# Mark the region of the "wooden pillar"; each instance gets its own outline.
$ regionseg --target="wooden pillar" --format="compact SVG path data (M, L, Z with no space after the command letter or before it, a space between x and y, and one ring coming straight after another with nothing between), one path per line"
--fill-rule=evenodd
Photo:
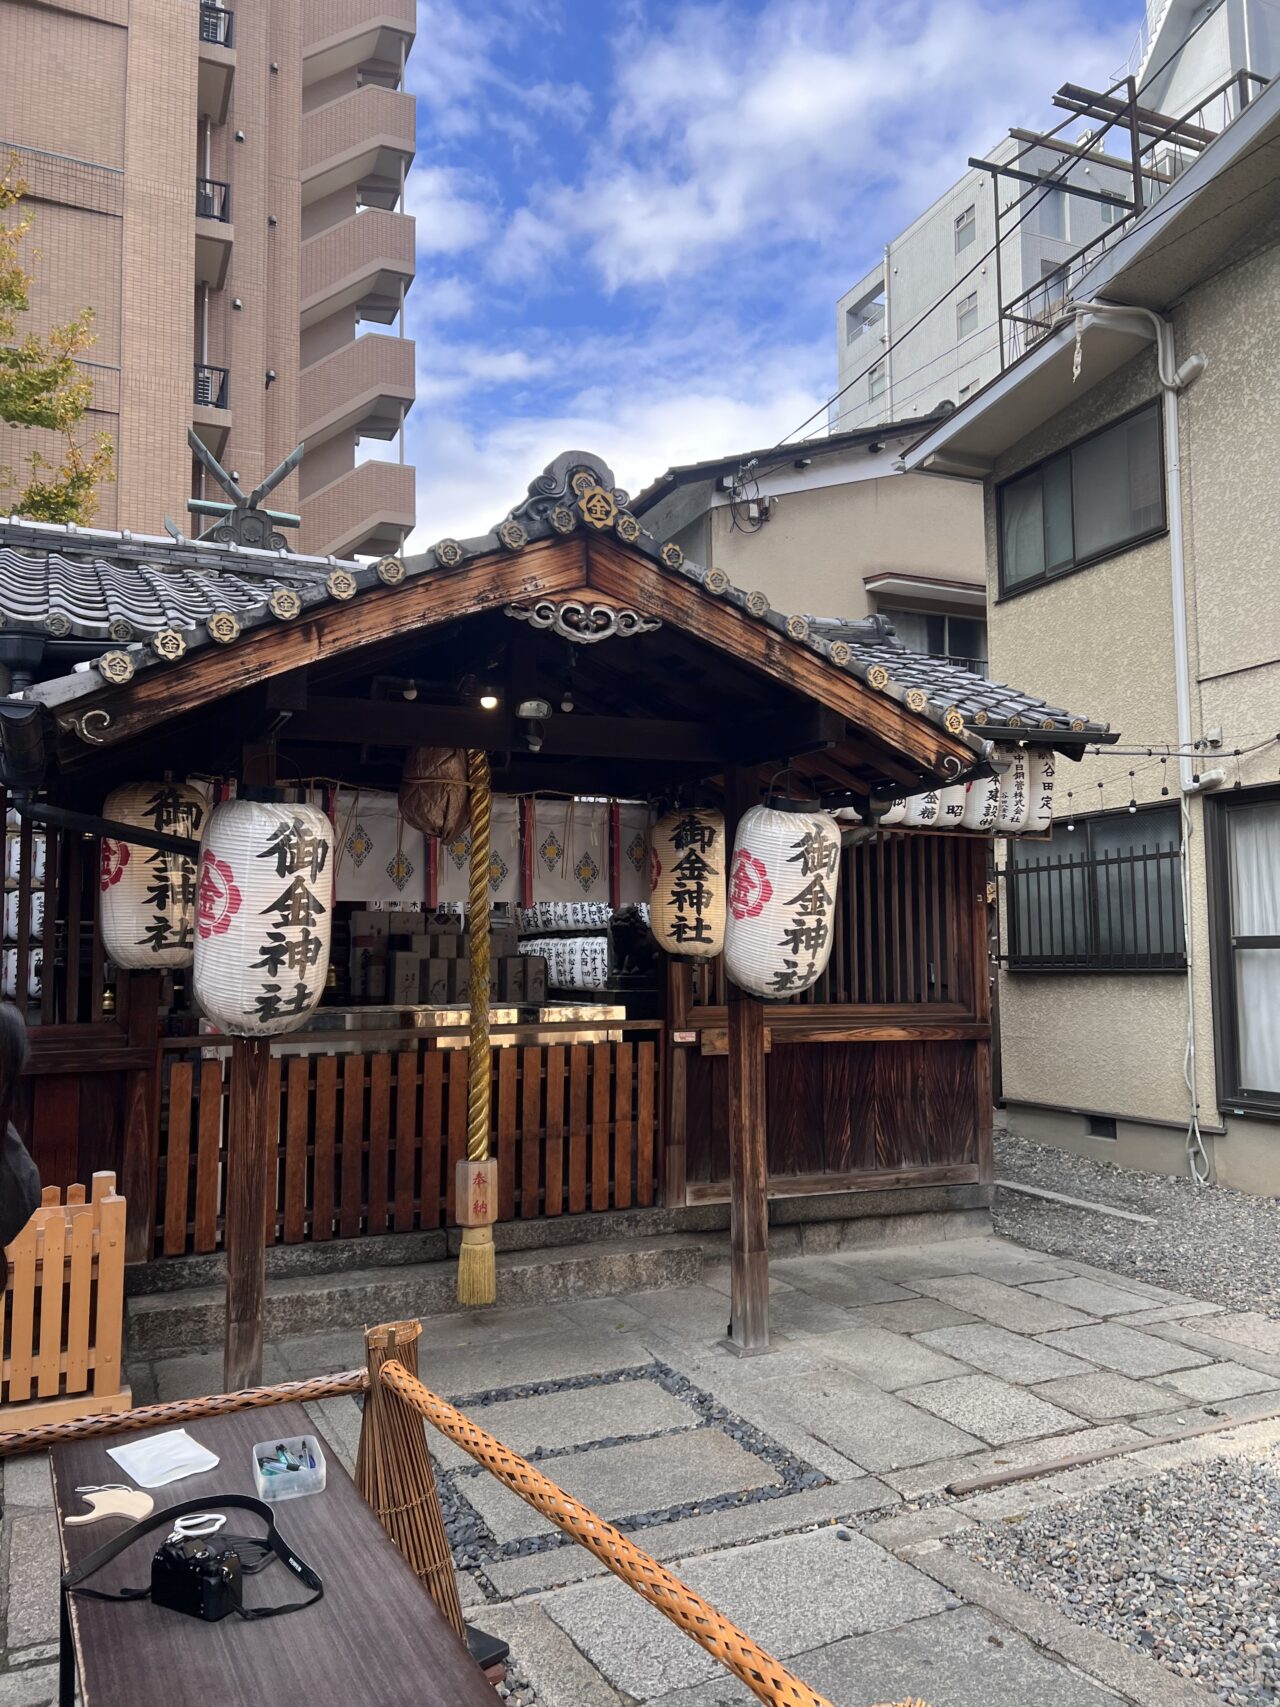
M971 930L972 1003L974 1019L991 1027L992 1021L989 932L990 924L988 896L989 848L985 842L971 845L970 886L972 897ZM975 1080L977 1159L980 1181L988 1185L994 1181L992 1043L990 1034L975 1044Z
M227 1271L224 1352L224 1391L260 1384L262 1368L263 1309L265 1276L264 1205L268 1190L271 1158L275 1147L277 1110L271 1105L270 1038L236 1038L232 1041L227 1149L227 1182L224 1245Z
M686 1201L687 1157L688 1070L687 1046L673 1042L675 1032L688 1028L692 990L692 968L686 963L666 957L664 993L666 1092L663 1108L663 1204L669 1208L683 1207Z
M148 1066L131 1069L125 1078L121 1168L121 1191L126 1200L125 1261L131 1263L147 1261L153 1255L158 1183L160 1057L158 1048L162 975L157 971L132 970L119 973L117 989L130 1048L148 1048L153 1056Z
M731 1182L731 1303L730 1344L742 1353L764 1352L769 1348L767 1137L763 1003L727 980L728 1042L728 1114ZM759 800L758 782L754 770L734 770L726 774L726 842L731 850L741 815Z

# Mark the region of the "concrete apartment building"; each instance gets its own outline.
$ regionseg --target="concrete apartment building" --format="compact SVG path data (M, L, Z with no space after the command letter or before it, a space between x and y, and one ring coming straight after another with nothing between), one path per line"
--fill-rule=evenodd
M1027 326L999 314L1020 296L1024 320L1047 322L1070 283L1065 263L1116 225L1124 209L1056 190L1042 199L1034 183L972 169L885 247L882 256L836 304L838 395L829 413L833 432L909 418L968 400L1001 370L1002 361L1017 357L1023 347ZM1125 71L1134 75L1146 106L1186 116L1207 100L1204 122L1218 128L1214 93L1240 69L1270 77L1280 70L1280 8L1271 0L1226 0L1199 29L1206 10L1203 0L1147 0L1147 12ZM1062 170L1081 139L1063 136L1057 145L1033 146L1029 132L1014 130L984 157L1036 179ZM1071 172L1073 186L1127 199L1130 185L1129 137L1113 130L1103 151ZM999 254L989 256L1000 230Z
M979 674L986 674L985 559L980 492L970 486L903 472L900 458L926 423L914 420L671 469L636 498L633 511L660 540L674 539L691 559L726 575L731 583L763 593L777 609L852 619L879 613L892 622L903 645L961 662Z
M1001 960L998 995L1003 1092L1015 1131L1109 1161L1185 1174L1193 1116L1217 1181L1268 1194L1280 1193L1280 734L1280 491L1272 449L1280 429L1280 379L1273 332L1280 307L1280 83L1252 85L1230 124L1208 142L1188 136L1189 162L1163 194L1114 238L1072 262L1070 300L1058 322L971 400L929 430L905 456L908 468L981 483L985 500L991 667L1036 680L1048 696L1091 705L1121 733L1121 756L1092 752L1082 736L1080 763L1060 767L1052 840L1008 851L1001 887Z
M249 489L301 442L308 446L301 469L272 493L273 506L302 515L290 542L307 551L349 556L397 551L414 522L414 471L403 463L403 421L414 396L414 348L401 334L403 301L414 274L414 221L398 209L415 146L415 102L401 84L415 29L414 0L264 0L235 8L190 0L8 0L0 9L0 62L13 69L0 110L0 154L14 157L35 217L36 281L31 322L39 330L87 305L95 309L97 342L83 366L95 383L90 426L109 431L116 446L116 479L101 490L96 524L156 533L167 515L188 533L208 525L186 514L189 497L222 498L187 448L189 427ZM357 461L360 440L399 438L399 460ZM0 463L16 461L39 437L3 431Z

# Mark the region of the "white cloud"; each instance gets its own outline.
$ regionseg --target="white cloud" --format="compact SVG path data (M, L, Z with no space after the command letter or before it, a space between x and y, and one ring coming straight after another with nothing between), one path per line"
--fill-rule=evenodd
M441 321L462 319L470 315L475 305L476 293L472 283L456 275L447 275L438 277L420 277L414 281L409 299L411 320L426 329Z
M607 125L585 161L579 181L551 186L514 217L508 271L538 254L530 232L547 242L581 240L609 290L634 281L661 281L713 263L729 249L826 238L851 221L860 198L905 221L963 172L967 155L991 144L1009 125L1044 113L1052 86L1066 73L1083 82L1106 74L1127 48L1133 21L1101 30L1078 9L1048 0L916 0L889 10L815 0L772 0L751 17L729 5L683 7L663 32L628 31L622 43Z
M474 247L486 240L492 228L494 216L486 200L484 181L465 168L423 164L411 170L405 190L405 209L416 221L416 247L419 254L455 254Z

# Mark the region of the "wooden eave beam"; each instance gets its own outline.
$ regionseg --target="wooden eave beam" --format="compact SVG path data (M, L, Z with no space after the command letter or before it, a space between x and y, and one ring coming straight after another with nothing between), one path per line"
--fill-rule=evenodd
M209 646L187 661L147 672L123 687L78 699L57 712L60 727L70 731L70 719L98 706L111 713L111 723L102 733L102 746L116 745L159 722L321 660L329 661L393 635L399 637L513 603L570 596L585 583L585 540L580 537L536 542L517 555L504 552L473 559L457 567L433 569L397 586L368 590L347 603L332 602L297 620L256 629L226 648ZM62 757L92 758L102 747L84 747L73 734L59 746Z
M628 603L699 638L803 696L836 711L849 722L930 775L945 776L949 759L969 771L978 757L962 738L951 736L735 606L701 592L693 583L671 576L602 539L589 541L588 580L592 590L621 604Z

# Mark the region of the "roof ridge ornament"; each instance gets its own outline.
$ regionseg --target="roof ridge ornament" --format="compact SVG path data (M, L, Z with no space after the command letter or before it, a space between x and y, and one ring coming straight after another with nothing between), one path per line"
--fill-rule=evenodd
M230 472L226 470L192 428L188 428L188 444L202 466L228 495L231 503L217 502L203 498L189 500L188 507L195 515L210 515L217 518L199 537L222 544L236 545L266 550L286 551L290 548L284 535L274 530L276 524L282 527L300 526L300 516L260 508L262 500L298 466L305 452L305 444L300 444L247 495Z
M627 544L638 540L642 526L631 513L629 493L615 484L613 471L599 458L588 452L568 451L557 457L529 484L527 497L510 511L501 527L520 526L529 538L546 537L552 534L568 535L581 526L600 532L616 531Z
M576 644L593 644L612 637L630 638L636 635L653 632L662 627L661 619L647 617L631 609L617 608L603 602L593 602L589 605L579 600L556 601L544 598L531 606L514 604L504 607L504 615L528 623L534 628L547 629Z

